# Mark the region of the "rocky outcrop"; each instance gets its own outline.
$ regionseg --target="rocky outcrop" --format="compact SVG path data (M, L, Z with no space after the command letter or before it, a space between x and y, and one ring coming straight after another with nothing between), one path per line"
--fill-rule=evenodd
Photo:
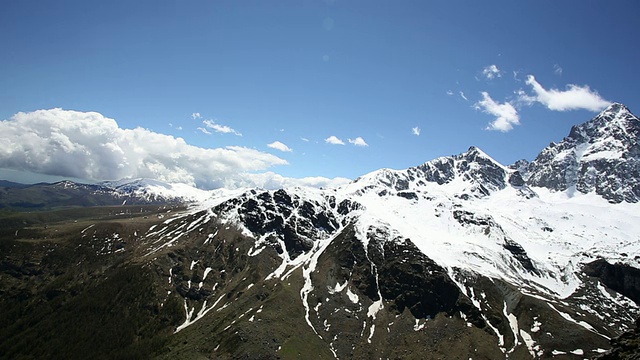
M640 269L635 268L628 265L619 263L611 264L602 258L587 264L583 267L583 271L586 275L598 278L608 287L624 295L640 305Z
M636 320L635 328L611 340L611 344L612 348L604 354L597 357L597 359L604 360L636 360L640 359L640 318Z

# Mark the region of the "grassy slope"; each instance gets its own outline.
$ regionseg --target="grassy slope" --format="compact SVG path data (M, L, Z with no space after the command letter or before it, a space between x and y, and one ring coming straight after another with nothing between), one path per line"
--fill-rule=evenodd
M126 251L116 255L104 256L96 251L96 239L81 236L81 231L88 226L100 222L94 228L97 233L118 232L130 237L133 231L145 229L158 220L154 216L159 207L147 207L140 213L140 207L71 209L36 213L4 213L0 219L0 309L0 358L10 359L47 358L54 359L93 358L97 359L124 358L147 358L160 351L174 326L181 321L181 303L171 299L161 309L154 295L157 291L157 276L147 267L134 261ZM134 245L130 239L124 247L129 250Z

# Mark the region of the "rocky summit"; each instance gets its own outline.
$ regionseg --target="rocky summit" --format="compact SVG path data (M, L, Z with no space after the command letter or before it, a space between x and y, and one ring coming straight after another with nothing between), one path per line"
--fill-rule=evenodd
M86 207L62 206L37 212L4 211L0 221L0 357L5 358L326 359L537 359L632 358L638 354L636 325L640 295L639 120L625 106L615 103L590 121L572 128L567 138L544 149L533 161L504 166L474 146L463 154L439 158L405 170L384 169L367 174L344 186L333 189L290 188L271 191L256 189L195 192L153 182L105 184L93 190L112 194L115 200L136 194L137 203ZM0 194L16 194L29 188L6 185Z
M552 143L540 153L536 159L528 166L528 183L532 186L546 187L555 191L573 190L583 193L594 192L613 203L640 201L640 120L622 104L614 103L593 119L583 124L572 127L570 134L559 143Z

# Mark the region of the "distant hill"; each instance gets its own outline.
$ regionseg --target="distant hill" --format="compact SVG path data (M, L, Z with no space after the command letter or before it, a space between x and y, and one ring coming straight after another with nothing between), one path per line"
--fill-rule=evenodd
M62 181L54 183L20 184L0 179L0 209L18 211L46 210L64 207L74 207L127 205L157 204L190 202L197 198L204 198L208 197L208 192L200 190L181 184L167 184L156 181L144 181L140 179L115 182L106 182L102 184L85 184L68 181Z

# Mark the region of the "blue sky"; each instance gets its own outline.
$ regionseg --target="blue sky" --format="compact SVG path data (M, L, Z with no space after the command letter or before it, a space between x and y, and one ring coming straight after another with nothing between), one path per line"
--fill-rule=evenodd
M633 1L301 1L26 1L5 1L0 12L0 120L0 168L44 174L104 181L113 176L149 177L190 182L202 187L239 186L238 179L257 176L257 185L288 185L286 180L310 177L353 178L383 167L399 169L415 166L437 157L461 153L474 144L505 165L522 158L532 160L543 147L566 136L571 126L588 120L610 102L624 102L632 111L640 112L637 88L640 83L639 2ZM100 136L88 133L92 127L101 129ZM61 146L60 136L74 146ZM340 139L343 144L333 144L327 139ZM35 112L58 108L66 111ZM105 155L104 148L117 149Z

